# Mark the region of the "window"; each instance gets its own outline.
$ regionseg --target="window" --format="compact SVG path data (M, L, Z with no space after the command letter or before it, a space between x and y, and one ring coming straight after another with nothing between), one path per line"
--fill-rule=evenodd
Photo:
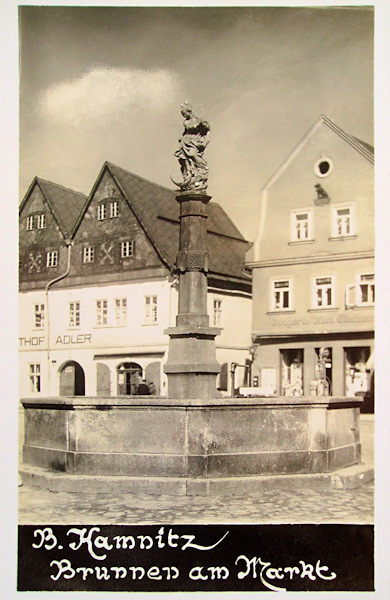
M156 324L157 322L157 296L146 296L145 299L145 324Z
M31 215L27 217L27 230L33 230L34 228L34 216Z
M314 167L315 174L319 177L325 177L330 174L333 168L333 163L330 158L322 157L316 163Z
M328 277L318 277L314 279L314 300L313 304L315 308L322 308L331 307L333 304L333 277L332 276Z
M45 312L45 305L43 304L35 304L34 307L34 322L35 328L41 329L44 328L45 324L44 320Z
M222 300L214 299L213 304L213 326L218 327L222 326L221 325L222 307Z
M123 241L125 242L121 242L121 258L133 257L134 253L134 242L132 241Z
M80 325L80 303L81 302L78 301L74 302L70 302L69 305L69 327L79 327Z
M366 273L364 274L359 274L357 278L357 284L351 284L346 287L346 307L361 306L371 306L375 304L375 275L372 273Z
M30 389L30 392L40 392L41 390L41 366L39 363L29 364Z
M276 281L272 282L271 301L271 310L287 310L291 309L291 280L285 280L283 281Z
M47 252L47 257L46 266L49 267L56 267L58 263L58 251L56 250L52 251Z
M42 229L46 227L46 222L45 215L43 214L41 214L37 216L37 227L38 229Z
M359 285L360 303L364 305L371 304L375 304L375 274L359 274Z
M355 235L355 231L354 206L341 206L339 207L334 207L332 214L332 233L333 237L345 237Z
M113 218L119 217L119 205L118 201L115 200L110 203L110 217Z
M127 299L125 298L117 298L119 299L115 299L115 322L117 326L119 326L126 325L127 317Z
M312 239L312 212L308 210L306 211L294 211L291 216L292 216L291 231L291 239L296 242L310 240Z
M92 246L87 246L83 248L83 262L86 263L90 263L94 261L94 247Z
M99 205L98 204L97 215L98 220L102 220L106 219L106 205L103 203Z
M108 305L108 301L106 300L97 300L96 303L96 325L99 326L103 326L107 325Z

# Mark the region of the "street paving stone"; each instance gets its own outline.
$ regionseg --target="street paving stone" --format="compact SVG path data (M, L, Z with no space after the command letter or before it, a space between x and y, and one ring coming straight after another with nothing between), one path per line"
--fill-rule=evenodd
M23 485L19 489L19 524L61 524L65 525L80 524L180 524L235 523L239 524L306 523L346 523L369 524L374 522L374 483L370 482L356 489L315 489L308 486L298 491L278 488L241 496L217 497L152 495L122 493L118 495L85 493L53 492ZM373 465L373 436L374 428L373 417L361 420L362 458L365 463Z
M373 511L374 484L371 482L359 488L348 490L329 489L325 491L309 489L299 492L295 491L277 490L273 501L264 501L263 495L258 493L244 496L234 496L229 498L211 497L183 497L161 496L155 497L144 494L122 494L116 497L104 494L83 494L64 492L55 493L25 486L20 487L19 508L19 524L57 523L64 524L140 524L157 523L161 524L210 523L327 523L373 523Z

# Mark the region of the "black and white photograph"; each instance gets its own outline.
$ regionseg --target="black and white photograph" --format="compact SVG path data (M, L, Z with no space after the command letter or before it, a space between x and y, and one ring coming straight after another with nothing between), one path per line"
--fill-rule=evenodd
M253 593L266 592L376 592L374 553L378 493L375 472L375 412L384 399L376 394L376 266L378 191L374 162L376 5L101 6L46 3L16 6L18 39L18 197L17 290L17 348L15 413L17 468L17 594L29 599L48 592L132 593L185 592Z

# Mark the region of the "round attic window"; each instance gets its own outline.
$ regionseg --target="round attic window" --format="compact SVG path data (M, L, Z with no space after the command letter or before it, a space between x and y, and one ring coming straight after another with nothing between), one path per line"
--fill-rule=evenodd
M330 159L325 157L321 157L316 163L314 167L315 174L319 177L325 177L330 174L333 168L333 163Z

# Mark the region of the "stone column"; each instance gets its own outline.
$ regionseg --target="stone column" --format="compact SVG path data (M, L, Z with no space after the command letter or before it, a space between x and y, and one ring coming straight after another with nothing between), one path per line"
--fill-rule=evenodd
M179 308L175 326L164 330L170 337L168 360L164 368L168 378L168 395L172 398L193 398L208 399L216 396L216 376L220 371L215 352L215 337L222 332L220 328L210 327L207 311L207 279L208 263L207 240L207 205L211 197L205 194L189 191L180 193L176 198L180 205L180 235L179 250L176 261L179 274Z

